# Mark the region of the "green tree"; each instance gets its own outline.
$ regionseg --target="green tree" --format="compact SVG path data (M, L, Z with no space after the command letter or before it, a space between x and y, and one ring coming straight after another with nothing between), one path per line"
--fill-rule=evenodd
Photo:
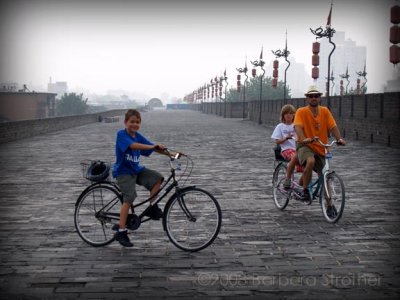
M87 104L88 99L83 99L83 94L78 95L74 93L64 93L64 94L60 100L58 100L56 105L57 107L57 115L59 116L74 115L78 115L86 113L89 108Z
M281 81L279 81L277 87L272 87L272 77L264 77L262 85L262 100L275 99L283 99L284 83ZM249 79L246 85L246 101L259 100L260 98L260 82L261 76L257 76L257 77ZM240 93L237 92L236 88L231 88L227 93L227 101L231 101L233 102L238 101L242 101L243 97L243 91L244 89L242 84ZM288 85L286 87L286 98L290 98L290 89Z

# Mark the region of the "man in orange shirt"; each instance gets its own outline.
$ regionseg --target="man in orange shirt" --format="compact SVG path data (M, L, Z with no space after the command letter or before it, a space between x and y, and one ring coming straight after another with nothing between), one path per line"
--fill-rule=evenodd
M294 121L294 125L297 136L297 145L296 149L298 158L301 165L304 166L303 175L303 187L304 191L303 200L308 203L311 197L308 187L311 180L313 169L319 174L321 174L325 163L325 154L323 146L318 143L312 143L314 137L318 137L324 144L328 143L328 132L332 133L333 135L340 144L345 145L346 143L342 137L334 119L331 113L327 107L320 106L321 97L322 93L314 86L311 86L305 95L308 105L297 110Z

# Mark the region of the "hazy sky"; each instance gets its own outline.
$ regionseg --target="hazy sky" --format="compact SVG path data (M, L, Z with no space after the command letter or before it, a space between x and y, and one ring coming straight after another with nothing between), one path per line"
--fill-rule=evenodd
M311 44L316 38L309 30L325 25L332 0L245 0L241 1L217 0L179 0L107 1L87 0L73 1L41 0L11 0L0 2L0 82L15 82L46 87L50 77L54 81L67 81L70 90L80 87L98 95L112 89L119 89L146 94L151 97L160 97L164 92L171 97L182 97L227 70L228 83L235 86L236 68L243 67L247 55L248 61L259 59L260 49L264 46L264 59L267 65L274 59L271 50L283 49L287 29L289 54L306 65L307 71L311 70ZM337 31L342 31L358 45L367 47L368 92L381 92L384 82L393 77L393 67L389 61L389 49L390 7L400 4L398 0L334 0L331 26ZM265 75L269 76L273 71L267 70Z

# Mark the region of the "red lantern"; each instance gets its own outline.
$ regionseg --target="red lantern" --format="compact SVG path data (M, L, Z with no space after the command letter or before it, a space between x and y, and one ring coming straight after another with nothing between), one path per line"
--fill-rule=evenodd
M252 76L255 77L256 75L256 70L254 67L252 70Z
M240 92L241 90L241 86L237 86L237 92L241 93Z
M393 25L390 29L390 42L394 44L396 44L400 42L400 27L396 26L398 25Z
M279 61L278 60L274 60L273 63L273 67L274 69L278 69L279 65Z
M313 79L317 79L319 76L319 68L317 67L313 67L312 70L312 77Z
M314 54L318 54L320 51L320 43L318 42L314 42L312 45L312 51Z
M400 48L398 46L394 45L393 44L390 48L390 62L394 64L394 65L400 62Z
M314 54L313 56L312 54L312 65L315 66L319 66L319 56L318 54Z
M238 87L241 86L241 81L239 80L238 79L237 84Z
M276 88L277 86L277 80L278 82L277 78L273 78L272 81L272 87Z
M394 24L399 24L400 22L400 6L396 5L391 8L391 22Z
M278 77L278 69L274 69L273 72L273 77L276 78Z
M237 76L237 80L240 81L241 79L241 75L239 73Z

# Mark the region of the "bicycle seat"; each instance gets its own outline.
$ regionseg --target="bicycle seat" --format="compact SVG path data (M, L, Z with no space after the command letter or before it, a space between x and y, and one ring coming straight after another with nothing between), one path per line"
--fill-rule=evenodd
M273 148L273 150L275 154L275 159L279 161L286 161L282 155L281 154L281 147L282 146L278 145L277 146Z

